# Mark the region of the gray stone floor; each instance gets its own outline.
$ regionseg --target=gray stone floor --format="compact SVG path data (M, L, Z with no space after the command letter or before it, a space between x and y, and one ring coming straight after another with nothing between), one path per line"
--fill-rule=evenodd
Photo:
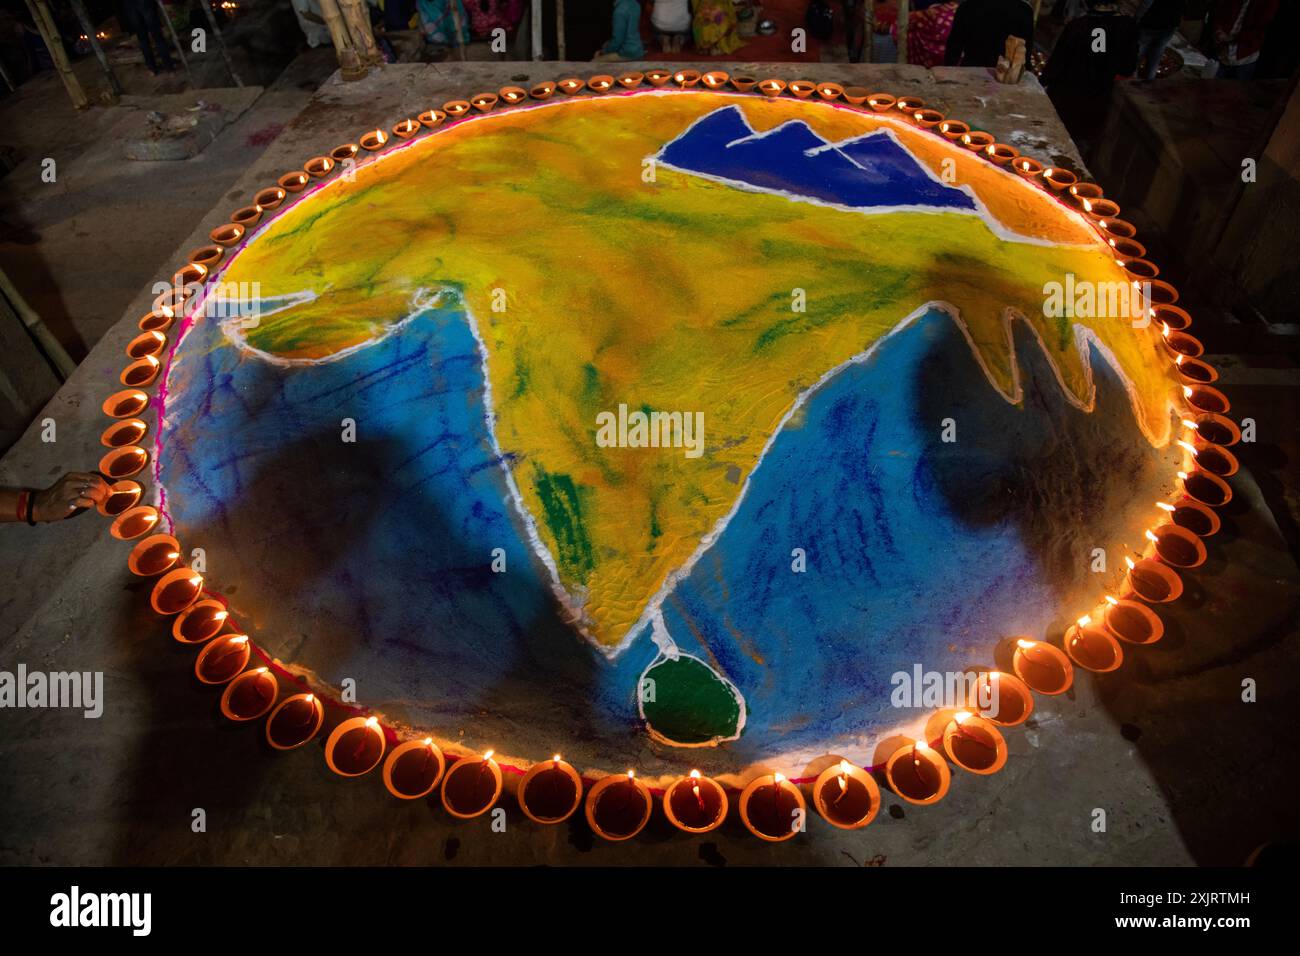
M847 835L813 819L806 834L774 848L728 826L706 841L670 833L660 817L629 845L595 842L582 823L542 829L522 819L509 795L507 832L492 833L484 820L458 825L430 804L398 805L375 777L348 782L329 773L316 744L285 756L268 753L256 728L229 726L216 714L216 695L193 686L189 657L148 608L147 585L125 570L126 546L109 538L104 522L93 515L38 530L0 526L0 669L104 670L108 705L99 721L54 710L0 710L0 864L497 864L516 863L659 864L1039 864L1120 865L1239 864L1259 844L1285 836L1296 823L1287 785L1299 748L1289 707L1296 691L1300 573L1269 502L1294 497L1294 445L1299 415L1295 374L1253 376L1249 356L1237 361L1231 390L1239 412L1260 421L1260 444L1242 449L1245 465L1207 565L1189 576L1189 594L1166 614L1168 636L1110 676L1082 678L1068 695L1040 702L1032 722L1007 734L1011 757L1006 770L988 779L959 774L949 796L937 806L916 809L889 796L876 823ZM180 208L170 215L189 226L169 238L174 253L153 267L160 279L237 204L287 170L368 128L391 123L457 95L591 70L589 64L470 64L390 67L354 85L331 79L242 173L231 168L230 186L210 214ZM1032 78L1017 90L998 86L982 71L822 64L813 77L920 95L944 111L1003 133L1026 152L1078 165L1073 146ZM58 423L57 442L43 443L36 424L0 462L0 484L41 484L65 470L93 465L104 423L98 407L122 368L121 351L149 300L145 283L43 414ZM120 207L87 196L77 227L93 238L148 231L151 219L125 196ZM730 68L800 79L806 68L733 64ZM106 263L131 256L131 245L106 241L97 250ZM1245 677L1259 681L1259 702L1240 701ZM207 833L190 832L193 809L207 811ZM1107 811L1106 833L1091 830L1096 807Z

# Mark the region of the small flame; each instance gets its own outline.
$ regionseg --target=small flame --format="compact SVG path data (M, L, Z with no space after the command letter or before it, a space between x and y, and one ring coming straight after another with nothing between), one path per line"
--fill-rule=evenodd
M1162 329L1162 337L1167 338L1169 337L1171 330L1167 323L1163 322L1161 323Z
M367 718L365 722L365 726L370 729L375 729L378 725L378 721L377 717L372 716Z
M1198 424L1194 421L1187 419L1182 419L1181 424L1185 427L1194 430L1199 430Z
M431 737L426 737L422 742L424 746L428 747L432 747L433 741Z
M692 770L689 775L693 780L698 780L702 776L698 770Z
M149 363L156 366L156 365L160 364L157 358L156 359L153 355L149 355L145 357Z
M1130 571L1135 568L1135 563L1130 557L1126 556L1124 559Z
M1198 451L1192 444L1183 440L1179 440L1175 443L1188 452L1194 457L1198 455Z
M1091 615L1086 614L1077 619L1076 624L1081 628L1087 627L1091 622Z
M166 557L170 560L175 560L180 556L178 552L173 551L167 553Z
M1158 543L1158 537L1149 529L1144 532L1146 538L1154 543Z
M1105 595L1104 600L1108 603L1113 606L1118 606L1118 600L1110 595Z
M247 635L239 635L231 638L230 643L235 644L242 644L247 643L249 639Z
M214 616L214 620L221 621L228 617L229 613L227 610L222 610L215 613Z
M489 750L484 753L483 757L483 761L485 762L490 761L493 756L495 750Z
M267 673L268 668L264 666L257 669L255 673L262 674Z
M304 698L306 702L310 704L314 704L315 699L314 694L308 693L305 698Z
M1156 507L1171 513L1177 510L1175 506L1167 502L1158 501L1156 503Z
M851 766L847 760L841 759L839 766L840 775L847 776L851 772Z
M1091 201L1085 197L1082 201L1082 207L1085 212L1091 212L1093 207Z
M1178 478L1185 481L1189 476L1187 472L1183 471L1178 471L1176 474Z
M919 739L914 742L914 750L923 752L930 750L928 743L923 740Z
M202 578L196 575L191 577L189 581L193 586L198 587L202 582Z
M1018 648L1026 650L1031 649L1035 646L1035 642L1023 639L1019 639L1016 643Z
M629 769L627 772L627 777L629 781L633 780L635 777L635 773L634 769Z
M962 710L964 711L959 711L954 715L953 720L959 725L963 724L973 716L969 711Z
M1191 386L1183 385L1183 391L1184 397L1191 399L1193 394L1193 390Z
M1180 366L1184 363L1185 357L1182 353L1179 353L1175 359L1175 365Z
M784 783L785 779L784 775L778 772L773 775L774 783L778 786Z

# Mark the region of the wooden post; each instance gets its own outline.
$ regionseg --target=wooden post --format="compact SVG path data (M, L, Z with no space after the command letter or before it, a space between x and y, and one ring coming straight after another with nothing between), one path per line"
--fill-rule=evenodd
M159 16L171 37L186 74L189 83L192 89L198 89L196 84L182 45L167 12L162 0L156 0Z
M910 0L898 0L897 41L897 63L905 65L908 61L908 52L907 43L910 14Z
M367 66L381 66L384 60L378 48L369 22L368 9L363 0L337 0L337 4L340 9L354 48L361 59Z
M335 48L343 79L347 81L359 80L366 75L367 71L358 53L353 47L347 28L335 0L319 0L323 18L329 31Z
M565 4L564 0L555 0L556 6L557 59L560 61L566 61L565 9Z
M96 35L95 27L85 7L83 0L70 0L70 4L78 21L85 32L94 53L108 81L110 90L114 98L118 97L122 94L122 89L118 80L109 63Z
M874 10L875 0L861 0L863 4L863 22L864 33L863 62L868 63L874 62L874 29L875 23Z
M85 92L72 69L53 19L48 10L45 0L26 0L27 7L45 43L57 70L73 103L75 109L81 110L89 107L89 101Z
M458 52L459 59L464 62L467 58L465 48L463 33L464 31L463 22L460 15L460 4L459 0L449 0L453 21L453 28L455 32L455 41Z
M539 62L543 57L543 7L542 0L532 0L530 9L531 23L532 59Z
M223 36L215 17L209 0L199 0L199 5L203 8L216 40L219 50L229 74L237 87L243 87L244 85L234 66L225 44Z

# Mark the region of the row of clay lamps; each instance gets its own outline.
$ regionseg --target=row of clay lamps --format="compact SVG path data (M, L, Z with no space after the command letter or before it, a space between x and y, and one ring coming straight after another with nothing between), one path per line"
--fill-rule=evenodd
M1200 358L1204 348L1185 330L1192 324L1173 287L1162 281L1116 204L1066 170L1046 166L960 121L947 119L916 97L899 97L836 84L734 76L721 71L656 70L537 83L529 92L514 86L452 102L396 124L391 134L377 128L281 177L209 234L212 244L197 249L139 324L141 334L128 344L122 390L105 401L103 411L115 421L100 439L109 450L99 464L111 487L101 512L114 518L113 536L138 541L127 560L133 574L158 577L150 603L160 615L176 615L172 633L178 641L202 647L194 665L197 679L207 685L224 685L220 711L232 721L250 721L266 716L265 737L275 750L296 749L313 739L324 726L324 704L310 692L280 697L280 684L267 666L248 668L253 648L247 634L223 633L229 616L221 602L202 599L202 576L178 564L181 545L172 535L154 533L158 511L138 504L143 488L132 478L148 464L148 453L139 444L148 427L138 416L148 405L147 389L159 375L167 331L221 260L264 216L362 152L375 152L465 115L562 95L675 85L835 101L896 115L1043 186L1090 220L1131 280L1150 284L1153 317L1159 322L1194 418L1185 421L1197 444L1184 443L1196 467L1180 474L1186 500L1166 507L1172 522L1147 533L1153 552L1130 565L1120 598L1107 596L1099 624L1086 615L1065 633L1063 650L1043 641L1010 639L1010 671L985 671L978 680L996 703L996 710L939 711L922 738L897 746L881 768L884 781L903 800L925 806L944 797L952 779L947 760L975 775L997 772L1006 761L1006 745L997 728L1024 723L1033 709L1032 692L1054 696L1072 686L1074 665L1098 672L1113 670L1123 661L1120 642L1153 643L1164 631L1148 604L1176 600L1183 586L1174 568L1195 567L1206 559L1202 538L1219 529L1214 511L1232 496L1222 477L1236 471L1236 460L1225 448L1240 439L1225 396L1210 385L1218 374ZM502 770L490 753L448 761L431 738L407 741L388 751L386 732L375 717L352 717L335 726L324 745L327 765L340 776L362 776L383 762L384 786L401 800L425 797L441 783L442 804L455 818L470 819L491 810L503 791ZM653 813L653 794L631 773L601 778L585 795L577 770L558 756L530 767L517 788L524 815L541 824L560 824L583 806L590 827L607 840L627 840L641 831ZM880 789L871 773L844 760L832 761L811 784L811 799L819 815L836 827L851 829L869 825L880 807ZM751 780L735 802L744 826L763 840L778 842L795 836L808 809L802 789L778 773ZM696 834L710 832L726 820L731 802L720 783L694 772L672 783L662 795L663 813L677 829Z

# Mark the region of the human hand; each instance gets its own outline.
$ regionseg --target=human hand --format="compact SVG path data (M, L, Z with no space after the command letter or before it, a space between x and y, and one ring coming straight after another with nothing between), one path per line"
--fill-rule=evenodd
M72 472L62 477L47 489L35 492L32 508L32 518L37 522L51 522L65 519L78 510L92 507L107 496L109 490L107 484L96 473Z

